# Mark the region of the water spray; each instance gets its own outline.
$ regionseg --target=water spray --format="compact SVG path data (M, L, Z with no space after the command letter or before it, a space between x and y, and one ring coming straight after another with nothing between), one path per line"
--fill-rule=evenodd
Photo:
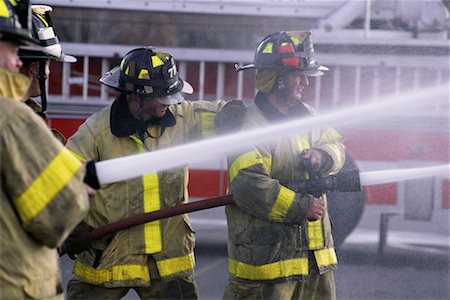
M386 112L383 114L402 114L416 106L430 105L432 98L435 105L437 101L448 101L448 85L415 91L398 96L387 97L384 101L360 106L342 109L332 113L285 122L255 130L244 131L162 150L118 158L94 163L99 185L107 184L138 177L144 174L209 160L218 159L230 154L250 148L255 144L274 141L297 134L307 133L316 128L331 126L342 126L370 120L376 118L375 112ZM425 99L428 101L418 101Z

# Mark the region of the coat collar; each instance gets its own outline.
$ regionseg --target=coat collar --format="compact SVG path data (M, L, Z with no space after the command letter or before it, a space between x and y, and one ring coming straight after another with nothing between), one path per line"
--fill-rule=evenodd
M266 118L271 121L281 121L291 117L303 117L311 115L311 113L307 107L301 102L297 105L292 107L289 112L289 116L284 115L279 112L276 107L271 104L263 93L257 93L255 99L255 103L260 110L261 110Z
M25 76L19 73L15 73L8 70L4 68L0 68L0 95L7 98L17 101L24 101L24 99L31 83L31 81Z
M148 128L154 126L167 127L171 127L176 124L176 120L172 113L168 109L166 114L163 117L159 118L152 117L151 119L146 122L142 122L136 119L131 113L128 108L125 94L121 94L113 103L111 108L110 119L110 126L112 134L118 137L125 137L141 132L147 131Z

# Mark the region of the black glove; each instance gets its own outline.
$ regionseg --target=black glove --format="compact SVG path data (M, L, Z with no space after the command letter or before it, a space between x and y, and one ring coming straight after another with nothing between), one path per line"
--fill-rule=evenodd
M70 258L75 259L76 255L90 248L92 240L90 238L89 233L94 228L81 221L77 226L71 233L65 241L64 244L64 248L66 252Z
M227 102L217 114L216 116L215 123L217 131L220 134L232 133L240 130L242 123L245 111L246 111L246 107L242 101L238 100L233 100L228 102Z

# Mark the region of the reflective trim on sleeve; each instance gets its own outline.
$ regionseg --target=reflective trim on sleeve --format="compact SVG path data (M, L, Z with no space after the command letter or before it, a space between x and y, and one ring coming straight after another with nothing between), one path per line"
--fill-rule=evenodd
M83 162L87 160L87 159L75 152L71 150L69 150L73 156L74 155L79 161Z
M237 261L233 259L229 259L229 272L234 275L240 278L248 279L253 280L271 280L284 277L299 275L308 275L308 258L296 258L294 259L284 260L268 264L256 266Z
M297 145L299 148L300 152L301 152L310 148L310 145L308 135L299 135L295 137L297 138L296 139Z
M291 206L295 198L295 192L285 187L281 186L279 193L269 215L269 219L270 221L279 222L283 222L289 209Z
M229 178L231 183L237 175L241 169L244 169L257 164L261 164L264 165L268 173L270 174L272 161L270 157L262 157L258 151L251 151L241 155L234 160L229 169Z
M329 150L327 151L332 157L334 162L334 166L339 170L344 164L344 155L342 155L342 151L340 147L335 144L328 144L321 146L321 148ZM333 172L337 171L333 169L332 172Z
M201 134L203 138L213 136L215 133L215 119L216 115L215 113L207 112L202 112L201 115L201 123L202 125L201 130Z
M82 165L76 157L72 155L70 151L65 148L63 148L47 166L43 171L29 186L14 202L16 208L22 221L26 223L32 219L43 210L54 197L65 187Z
M195 260L194 253L192 252L183 256L162 260L156 262L159 273L161 277L166 277L178 273L186 271L190 271L194 269L195 265Z
M307 226L308 234L308 243L309 241L308 248L311 250L320 249L324 247L323 229L322 226L322 219L319 219L315 221L308 221L308 228Z
M318 267L322 267L331 265L335 265L338 263L337 258L337 256L334 248L327 248L329 249L316 250L314 253Z
M144 212L146 213L159 210L161 209L159 187L159 179L157 173L151 173L142 176L143 188L143 198ZM157 253L162 251L162 239L161 234L160 219L155 221L144 223L144 235L145 253L150 254ZM144 143L135 136L130 137L136 142L139 152L141 153L145 152Z
M94 284L101 284L116 281L121 281L140 280L148 282L150 281L150 274L148 266L144 265L120 265L105 269L95 269L89 266L84 265L83 263L76 259L73 269L73 273L80 278L87 282Z

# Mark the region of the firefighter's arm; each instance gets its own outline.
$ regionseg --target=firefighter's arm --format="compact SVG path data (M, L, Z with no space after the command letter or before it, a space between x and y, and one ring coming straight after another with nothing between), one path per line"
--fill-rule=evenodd
M4 152L14 153L17 155L11 155L8 164L2 167L2 172L7 175L4 182L10 198L23 227L37 242L55 249L68 235L86 214L89 206L87 196L83 188L84 169L81 163L65 148L54 138L49 130L39 117L29 110L25 110L9 127L4 129Z
M326 176L330 174L336 174L343 166L345 162L345 148L343 142L343 137L335 128L329 128L322 131L318 140L314 141L313 145L311 149L313 153L303 153L312 160L314 156L319 156L320 163L316 167L319 176Z
M302 223L305 219L313 197L310 195L298 193L287 187L282 185L279 181L270 176L271 157L259 150L252 150L229 158L229 186L236 205L241 209L258 218L275 222L283 223L298 224Z

